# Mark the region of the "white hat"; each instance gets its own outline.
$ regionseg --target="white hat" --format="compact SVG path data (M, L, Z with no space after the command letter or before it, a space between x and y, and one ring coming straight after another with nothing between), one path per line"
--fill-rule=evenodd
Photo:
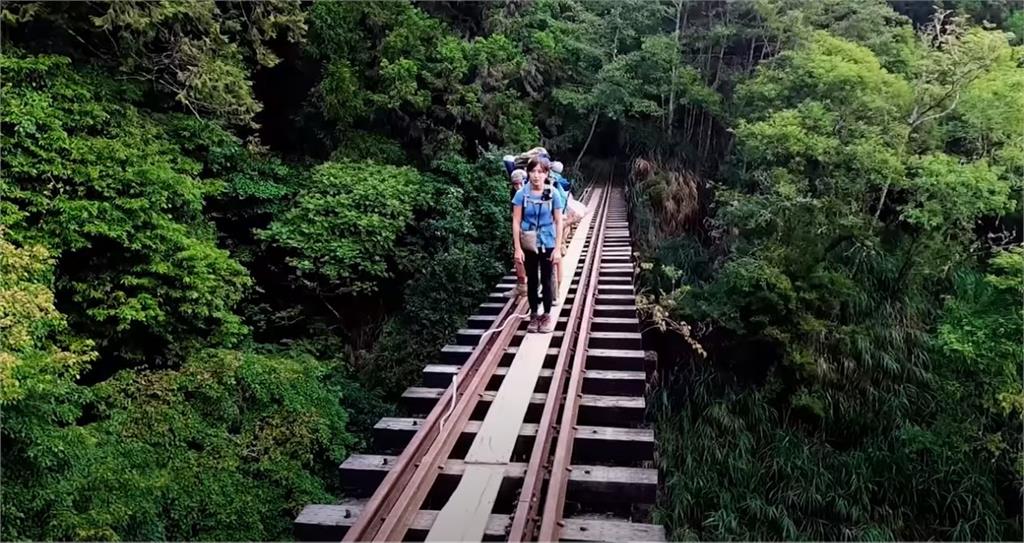
M557 173L562 173L564 166L560 161L556 161L551 164L551 170Z

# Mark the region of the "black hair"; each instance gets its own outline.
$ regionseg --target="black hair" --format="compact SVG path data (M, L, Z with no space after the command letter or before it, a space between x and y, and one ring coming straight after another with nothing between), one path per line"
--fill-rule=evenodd
M528 174L534 170L535 168L540 167L546 172L550 172L550 161L542 157L535 156L528 161L526 170Z

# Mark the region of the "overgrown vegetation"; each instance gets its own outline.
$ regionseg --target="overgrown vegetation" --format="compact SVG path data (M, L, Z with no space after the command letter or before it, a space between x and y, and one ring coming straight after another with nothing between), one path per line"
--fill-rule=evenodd
M273 540L289 538L291 520L303 504L333 500L337 462L364 444L371 426L449 338L508 266L508 188L497 157L542 143L579 175L590 157L637 162L631 187L634 238L646 261L642 275L663 361L656 407L664 497L660 513L673 539L1021 539L1023 254L1019 247L1024 149L1024 15L1010 2L887 3L854 1L729 3L632 0L537 0L530 2L281 2L4 2L0 88L0 381L4 539Z
M791 23L774 31L780 48L748 75L736 77L727 110L734 135L732 152L715 175L714 194L696 190L689 178L637 163L635 227L651 261L643 275L651 294L651 316L675 337L663 338L664 385L656 399L666 491L662 517L679 539L1018 539L1021 533L1022 420L1022 253L1019 246L1024 140L1019 129L1006 130L1005 119L1018 124L1024 111L1024 52L999 30L985 30L953 12L938 11L916 28L885 6L831 2L801 22L785 12L759 12L766 21L780 14ZM709 221L685 221L699 192L708 197ZM870 33L857 29L856 20L871 21Z

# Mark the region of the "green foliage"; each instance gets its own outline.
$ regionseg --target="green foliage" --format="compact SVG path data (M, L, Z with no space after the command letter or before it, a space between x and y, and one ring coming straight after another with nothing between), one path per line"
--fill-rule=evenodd
M959 101L955 104L954 117L950 123L956 129L950 131L950 137L965 144L972 157L992 156L998 163L1019 171L1024 165L1020 157L1024 144L1024 138L1019 129L1024 120L1024 94L1018 91L1024 83L1024 71L1020 67L1024 52L1018 47L1012 50L1004 44L994 46L992 66L964 88Z
M937 332L937 343L943 357L953 362L946 367L948 382L953 398L963 402L974 403L996 416L1005 417L1019 425L1021 414L1024 410L1024 395L1021 384L1021 369L1024 363L1020 346L1020 334L1024 326L1024 312L1019 301L1024 292L1024 249L1016 247L998 252L990 261L990 272L984 275L974 272L963 273L958 279L954 296L946 302ZM1000 440L1006 447L1019 446L1015 454L1020 455L1019 443L1012 431L1003 432ZM1019 426L1010 426L1011 430L1020 431Z
M337 292L371 292L377 289L380 281L391 276L389 264L397 255L396 240L412 218L413 207L420 196L418 192L419 175L415 170L366 162L326 163L313 169L310 187L299 194L291 208L273 222L263 234L264 238L294 253L288 260L299 275L313 274L322 278Z
M524 64L522 53L504 35L498 34L468 40L459 38L444 22L428 15L409 1L380 3L346 2L319 2L311 9L309 53L327 63L315 95L323 114L346 130L355 124L373 121L390 123L392 136L426 149L425 156L429 159L444 155L447 149L461 150L464 143L460 134L448 128L461 124L476 126L490 139L507 144L528 145L536 142L539 134L531 125L531 111L522 104L519 94L510 83Z
M421 275L408 284L404 292L402 311L386 323L374 352L364 367L357 368L369 384L382 390L389 396L395 396L416 381L424 364L435 362L440 350L487 294L488 288L504 270L494 265L494 255L479 247L468 244L461 244L445 252L433 256L422 270Z
M271 219L283 213L301 189L309 183L308 169L304 165L286 163L276 156L263 150L247 146L236 136L219 124L189 116L172 114L158 118L172 139L177 143L183 154L201 165L200 176L204 183L216 186L218 190L206 198L204 214L216 224L220 243L229 249L233 257L250 267L265 249L256 238L256 233L269 225Z
M248 213L274 213L276 200L293 191L291 169L272 159L259 159L218 126L185 117L148 115L130 104L139 97L135 89L70 67L67 57L4 56L3 64L4 167L0 187L5 237L26 248L0 243L0 320L4 328L0 367L3 373L4 539L273 539L288 536L292 515L304 503L328 499L326 490L351 439L345 429L346 413L338 401L341 384L325 385L331 367L307 356L192 349L241 339L245 330L233 309L249 280L244 268L215 243L217 233L206 217L208 201L253 201ZM95 366L101 376L124 366L122 357L138 363L185 362L181 368L147 373L128 370L101 384L87 387L74 382L97 356L89 350L94 342L101 356ZM71 328L54 308L55 302L70 315ZM46 254L59 255L52 276Z
M586 148L598 123L617 122L629 153L678 152L665 129L679 121L684 103L711 112L719 113L720 99L696 67L686 62L680 43L682 37L663 30L672 26L677 10L667 2L624 1L584 3L554 0L532 4L526 13L513 24L527 55L527 64L536 75L524 81L544 114L537 121L558 129L551 148Z
M962 164L956 158L943 154L933 154L916 158L911 164L908 178L901 183L913 194L913 200L904 207L904 213L908 222L930 230L963 230L969 228L978 217L999 215L1011 212L1017 203L1012 199L1009 182L1000 178L1000 168L992 168L983 160L972 163Z
M338 403L338 389L323 382L329 367L309 357L212 350L195 353L179 371L125 372L88 391L89 405L72 395L58 399L69 413L81 413L87 404L98 420L80 425L38 424L22 415L23 410L45 398L36 394L5 407L4 463L21 469L5 470L4 539L154 540L159 539L279 539L290 534L290 517L307 502L327 499L323 481L345 454L350 440L345 430L346 415ZM81 391L67 379L63 386Z
M306 29L304 18L298 1L282 0L254 3L241 2L217 3L211 0L186 3L163 1L94 1L69 3L47 2L21 2L4 4L2 21L30 32L36 30L74 43L72 50L84 43L93 55L91 62L112 66L150 85L162 94L197 114L206 114L235 123L248 123L260 107L252 92L249 73L254 66L272 67L280 61L268 43L282 34L292 41L302 41Z
M1006 33L969 28L961 18L951 16L948 21L943 19L944 13L940 12L924 29L923 40L931 44L914 67L914 106L908 120L912 130L918 131L914 142L919 148L934 144L935 139L960 135L958 130L943 131L943 127L949 115L954 114L960 99L966 93L970 96L972 87L981 90L976 84L988 75L997 77L1001 74L1009 75L1005 83L1013 85L1014 80L1012 74L1023 52L1008 45ZM1012 99L1007 105L1012 109L1017 105ZM981 93L999 88L990 85Z
M799 47L782 53L774 59L751 80L737 89L737 98L748 118L758 119L769 112L796 106L809 100L828 100L828 109L839 110L845 118L870 124L900 121L908 111L911 95L910 85L897 76L884 70L869 49L819 31L813 33Z
M1002 519L1000 490L994 483L989 455L978 454L981 445L964 425L917 427L910 405L894 416L892 403L874 409L875 399L866 395L845 412L820 405L828 394L820 392L795 396L791 405L778 405L779 386L767 386L756 390L714 393L700 392L686 406L675 405L662 413L659 434L661 454L668 477L665 482L669 499L662 513L674 539L790 539L842 540L947 539L1016 539L1020 525ZM851 448L847 435L875 415L872 426L906 425L904 430L876 432ZM717 371L701 361L690 376L704 392L719 384Z
M486 295L490 286L506 271L508 248L512 245L508 232L507 182L497 157L489 156L473 165L458 157L445 157L439 160L431 174L424 176L423 198L417 209L418 221L405 242L401 260L404 271L415 276L404 288L403 308L384 325L378 345L363 367L357 368L370 383L392 396L413 383L423 365L434 360L440 349Z
M806 4L791 0L758 3L757 10L772 28L785 36L800 39L813 29L826 30L829 34L858 44L870 50L889 72L905 73L919 56L915 45L916 37L910 20L894 11L890 3L879 0L826 0L812 4Z
M232 341L245 331L232 309L249 281L244 269L214 242L214 232L202 215L204 198L218 190L220 185L197 180L198 164L184 157L157 123L138 110L121 102L131 91L101 77L80 74L62 57L5 57L1 60L4 71L2 114L7 124L2 141L5 149L0 220L11 229L12 239L42 244L60 257L55 288L66 301L67 311L75 330L96 339L99 349L137 360L147 356L163 356L167 347L199 338L215 343Z
M68 337L66 319L55 309L52 288L52 264L45 249L40 246L18 248L0 236L0 328L3 332L0 342L0 403L4 411L4 437L25 438L36 428L51 425L64 425L74 422L77 413L65 405L81 397L81 391L72 383L95 354L90 351L90 342Z
M1024 10L1017 10L1011 14L1006 23L1007 30L1013 34L1013 37L1010 42L1017 46L1024 44Z
M0 322L5 330L0 345L0 404L3 408L4 539L100 539L109 540L279 538L290 533L289 517L307 501L325 499L324 484L351 441L345 430L346 415L338 403L339 387L324 384L330 367L308 356L207 351L193 355L180 371L124 372L99 386L84 387L74 383L82 368L93 357L88 342L69 336L63 317L54 307L49 260L41 246L19 248L0 238Z
M717 259L709 273L688 273L694 282L680 286L665 280L660 310L676 321L690 324L701 347L663 391L660 404L663 467L668 475L663 515L677 539L1019 539L1019 511L1003 501L1019 494L1019 392L1021 385L1019 283L996 288L973 271L978 221L1016 214L1020 182L1011 164L992 157L1015 156L1016 137L1002 132L1000 116L983 104L990 100L1009 105L1008 118L1019 113L997 74L1009 74L1005 59L1015 58L1001 33L959 29L955 20L933 41L910 51L904 73L889 72L870 49L817 30L801 29L802 39L764 65L736 90L736 151L716 196ZM1021 256L1015 250L996 257L993 276L1006 279ZM691 264L667 259L647 275L667 275ZM955 286L955 296L943 305L941 296Z
M350 131L344 133L342 139L344 143L331 156L331 160L336 162L347 161L361 161L368 160L373 162L395 166L408 165L409 160L405 152L397 142L381 135L362 131Z

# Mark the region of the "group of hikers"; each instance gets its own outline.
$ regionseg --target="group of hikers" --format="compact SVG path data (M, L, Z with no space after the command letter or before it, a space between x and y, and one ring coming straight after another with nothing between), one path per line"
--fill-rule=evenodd
M586 208L570 196L571 182L562 176L563 164L552 160L545 148L538 147L517 156L506 155L503 159L512 189L512 226L517 284L506 296L527 295L530 308L529 332L550 333L555 329L556 319L552 311L553 301L557 299L558 280L561 276L561 260L568 246L567 227L580 219ZM542 302L544 312L538 312Z

